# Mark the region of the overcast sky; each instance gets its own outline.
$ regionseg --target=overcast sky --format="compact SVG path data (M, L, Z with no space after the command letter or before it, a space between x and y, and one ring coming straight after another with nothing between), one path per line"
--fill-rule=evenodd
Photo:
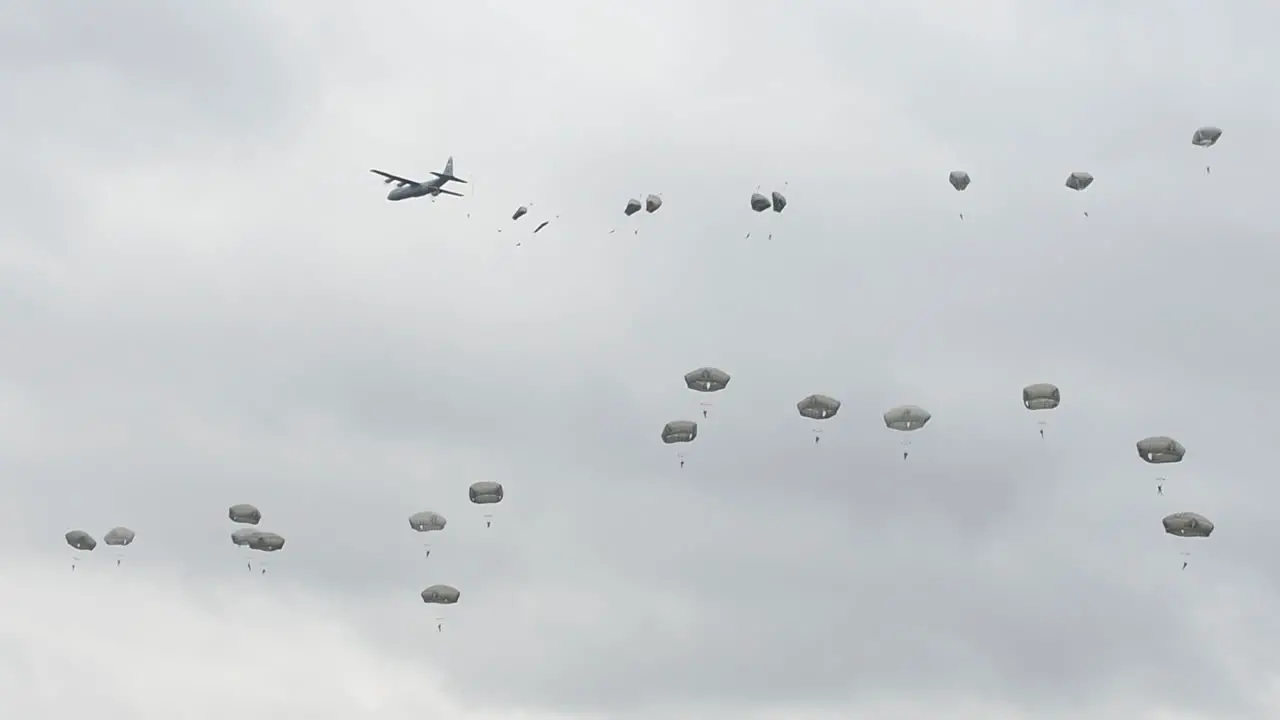
M0 203L0 707L25 720L222 720L244 709L271 719L873 718L1176 720L1276 718L1280 700L1272 451L1277 331L1275 182L1280 12L1261 1L883 1L877 3L571 0L431 3L16 1L1 24ZM230 542L227 505L251 501L289 542L261 575ZM425 180L452 154L467 197L389 203L370 167ZM67 529L100 535L116 524L138 531L119 568L104 545L72 571ZM935 416L906 449L880 416L895 404L920 404ZM1184 463L1156 468L1137 459L1135 441L1164 433L1187 445ZM1208 515L1219 528L1208 541L1165 536L1159 519L1185 509ZM845 402L817 443L794 403L814 392ZM733 374L728 390L707 398L685 390L681 374L707 364ZM1063 407L1037 416L1021 408L1019 390L1032 381L1061 385ZM449 517L428 559L406 516L429 508ZM697 418L700 437L679 449L658 441L663 423ZM486 509L467 503L468 484L501 481L507 499ZM417 596L434 582L458 586L461 603L440 610ZM786 212L751 213L749 195L786 187ZM661 193L660 212L623 218L627 198ZM1218 147L1193 148L1191 132L1208 123L1225 129ZM1083 194L1063 187L1073 170L1097 177ZM946 183L955 168L974 178L964 194Z

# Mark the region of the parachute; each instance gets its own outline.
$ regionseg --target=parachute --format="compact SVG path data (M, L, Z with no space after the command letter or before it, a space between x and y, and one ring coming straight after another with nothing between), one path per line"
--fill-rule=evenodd
M136 536L135 532L128 528L124 527L115 527L108 531L104 536L104 541L107 546L124 547L130 545L134 540Z
M116 567L120 566L124 555L123 548L129 546L134 540L136 536L135 532L127 527L114 527L105 534L103 540L106 545L116 548Z
M750 200L751 209L758 213L770 209L772 205L771 199L757 191L752 194Z
M230 534L231 540L237 546L248 547L252 538L260 532L254 528L240 528Z
M457 603L460 598L460 593L458 589L452 586L443 584L437 584L426 588L422 591L421 596L424 603L431 604L451 605Z
M1060 391L1058 387L1049 383L1036 383L1025 387L1022 392L1024 408L1034 411L1056 409L1060 403Z
M787 199L780 191L773 191L771 194L771 204L772 208L775 213L781 213L787 205Z
M1082 191L1088 188L1093 183L1094 178L1090 173L1084 172L1072 172L1066 180L1065 185L1068 188L1077 191Z
M501 502L504 496L504 488L500 483L489 481L480 481L472 484L469 489L469 498L472 503L477 504L495 504Z
M688 389L703 393L715 392L725 389L731 379L730 375L722 370L712 367L701 367L685 374L684 380Z
M66 533L64 537L67 544L74 549L88 552L92 551L97 547L97 542L91 535L84 531L80 530L73 530Z
M824 421L833 417L837 414L841 406L841 402L831 397L820 394L812 394L799 401L796 406L799 413L802 417L814 420ZM822 431L821 427L812 427L815 445L819 444Z
M890 429L902 432L914 432L924 427L931 419L931 414L922 408L911 405L905 405L890 409L884 413L883 418L885 425ZM904 460L908 457L909 451L904 450L903 455ZM910 440L903 440L903 446L910 445Z
M514 221L518 220L526 214L527 214L529 210L527 206L522 205L517 208L513 214L511 218Z
M1202 515L1192 512L1177 512L1163 518L1162 523L1166 533L1182 537L1208 538L1215 528L1214 524Z
M624 214L629 217L639 212L643 207L642 203L637 199L633 198L628 200L624 210Z
M662 207L663 201L658 195L650 194L646 197L645 204L645 208L646 212L652 214Z
M806 397L797 403L797 410L802 417L818 420L830 419L836 415L841 407L841 402L829 396L818 394L814 394Z
M885 412L883 418L887 428L905 432L915 431L924 427L931 418L931 413L917 406L906 405L893 408Z
M91 552L96 548L97 542L93 537L86 532L81 530L73 530L66 533L64 537L67 544L75 551ZM71 569L74 571L79 558L73 553Z
M1023 403L1025 408L1032 411L1052 410L1058 407L1061 400L1059 387L1050 383L1036 383L1024 387L1022 395ZM1040 431L1040 436L1044 438L1044 431L1043 426ZM1048 423L1044 421L1039 422L1042 426Z
M1195 131L1192 140L1192 144L1200 147L1207 148L1212 147L1220 138L1222 134L1222 130L1213 126L1204 126ZM1211 173L1210 166L1206 165L1205 169L1207 174Z
M1181 462L1187 452L1183 445L1170 437L1162 436L1154 436L1138 441L1136 445L1138 454L1145 462L1152 464L1164 464Z
M689 443L695 440L698 435L698 426L696 422L690 421L679 420L669 422L665 424L662 430L661 435L662 442L666 444Z
M281 536L275 533L261 532L256 532L249 536L246 544L250 549L265 552L274 552L283 549L286 540Z
M971 184L971 179L968 173L964 171L957 170L949 172L949 183L958 191L963 191Z
M1211 126L1204 126L1195 131L1191 141L1193 145L1206 148L1211 147L1220 139L1223 131L1217 127Z
M233 522L245 524L256 525L261 521L262 515L258 508L250 504L237 504L230 507L228 511L228 516Z
M500 503L504 497L504 488L500 483L491 481L480 481L472 484L469 489L469 498L471 503L479 505L487 505ZM492 514L485 514L486 527L491 527L492 519Z
M437 512L429 511L423 511L411 515L408 520L411 528L420 533L424 532L441 531L446 527L447 521L445 517Z

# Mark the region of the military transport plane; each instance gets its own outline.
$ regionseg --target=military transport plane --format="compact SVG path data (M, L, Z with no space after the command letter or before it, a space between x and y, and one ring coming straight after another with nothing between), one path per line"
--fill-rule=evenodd
M396 183L397 187L390 192L386 198L390 201L396 201L430 195L434 198L442 194L463 197L460 193L448 190L443 187L446 183L452 181L464 184L468 182L453 175L453 157L450 156L442 172L431 172L436 177L425 182L419 182L394 175L373 168L369 171L383 177L386 184Z

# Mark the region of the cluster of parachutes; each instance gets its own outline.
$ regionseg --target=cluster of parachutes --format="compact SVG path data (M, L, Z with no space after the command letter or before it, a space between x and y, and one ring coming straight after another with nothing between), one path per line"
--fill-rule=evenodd
M282 550L286 541L280 534L259 530L256 526L261 522L263 515L258 508L250 504L235 504L228 509L228 517L234 523L245 526L234 530L230 535L233 545L252 551L270 553ZM260 573L266 574L265 562L259 562ZM253 569L252 559L246 558L246 567Z
M810 394L797 402L796 409L801 417L815 422L812 428L815 446L821 443L822 425L836 417L842 406L841 401L826 394ZM1165 436L1152 436L1137 442L1138 455L1149 464L1181 463L1186 451L1180 442ZM885 411L882 416L885 427L898 432L913 433L922 429L933 419L930 412L917 405L900 405ZM1202 515L1192 512L1178 512L1166 516L1162 522L1166 533L1180 537L1207 538L1213 532L1214 524ZM684 381L687 389L700 393L716 393L724 390L732 379L728 373L716 367L701 367L684 374ZM1037 412L1057 409L1061 402L1061 390L1053 383L1033 383L1022 389L1022 404L1028 411ZM659 435L663 443L670 445L693 443L699 436L699 426L696 421L681 419L667 422ZM1158 478L1157 493L1162 496L1164 479ZM681 469L685 466L685 456L681 452L678 456ZM1045 422L1041 420L1039 434L1043 440ZM703 403L702 415L706 420L708 403ZM909 458L909 450L903 449L902 460ZM909 436L903 439L903 446L912 444Z
M73 549L72 570L74 571L80 559L78 552L93 552L98 544L97 540L88 532L79 529L68 531L64 536L65 541ZM108 547L116 547L119 551L116 560L117 567L121 564L123 548L132 544L136 536L135 532L127 527L117 526L106 532L102 540Z
M1216 144L1222 135L1222 130L1213 126L1204 126L1194 132L1191 141L1192 145L1205 148L1211 147ZM1094 178L1089 172L1072 172L1066 178L1065 187L1078 192L1088 189L1094 183ZM970 186L972 180L968 172L961 170L955 170L949 173L949 182L956 191L963 192ZM1205 170L1208 175L1211 171L1210 166L1206 165ZM757 205L753 197L753 209ZM768 203L760 196L766 207ZM965 214L961 213L959 218L963 219ZM1083 213L1088 218L1088 211Z
M431 533L443 531L449 523L443 514L430 510L424 510L410 515L408 519L409 526L412 530L429 538ZM505 492L501 483L490 481L480 481L472 484L468 492L470 502L481 506L498 504L503 500ZM456 587L446 584L433 584L422 591L420 595L424 603L436 605L454 605L460 600L460 592ZM429 558L431 554L431 541L424 541L425 557ZM485 514L486 527L492 527L492 514ZM437 617L437 630L442 631L443 617Z

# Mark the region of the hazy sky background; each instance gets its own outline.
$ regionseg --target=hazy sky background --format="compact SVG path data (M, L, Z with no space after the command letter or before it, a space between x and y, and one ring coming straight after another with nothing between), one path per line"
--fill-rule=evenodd
M11 2L0 30L0 149L6 159L0 220L0 709L25 720L207 718L514 718L956 719L1249 720L1280 714L1280 654L1271 465L1278 324L1275 183L1280 11L1265 2L1136 2L756 2L187 2ZM289 544L259 576L230 542L227 505L252 501ZM468 197L388 203L371 167L425 180L453 154ZM136 529L122 568L102 545L72 574L65 530ZM909 402L934 413L906 459L880 413ZM703 420L680 375L705 364L734 375ZM813 392L845 401L817 447L794 402ZM1018 391L1043 380L1064 390L1042 441ZM1185 463L1155 469L1136 458L1135 441L1166 433L1188 446ZM1188 509L1218 524L1209 541L1165 536L1160 517ZM701 420L684 469L657 436L665 421ZM427 508L450 518L427 560L406 516ZM490 530L465 491L475 479L506 485ZM439 612L417 594L439 581L460 587L462 602ZM748 195L787 186L785 213L752 214ZM623 218L626 198L655 192L666 200L658 214ZM1190 134L1205 123L1225 129L1218 147L1193 148ZM1097 177L1083 194L1062 186L1072 170ZM953 168L974 178L964 194L946 183Z

